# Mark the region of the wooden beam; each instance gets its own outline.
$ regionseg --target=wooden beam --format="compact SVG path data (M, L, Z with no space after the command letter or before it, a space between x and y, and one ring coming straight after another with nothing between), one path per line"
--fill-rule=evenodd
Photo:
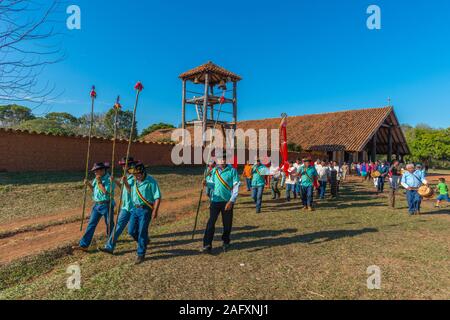
M388 153L387 158L388 162L391 162L392 160L392 131L392 127L389 127L388 132Z
M186 80L183 80L182 83L182 121L183 137L183 146L185 142L184 130L186 127Z
M371 157L372 162L375 162L377 157L377 133L375 133L375 135L373 137L372 144L372 148Z
M207 72L205 75L205 82L204 95L203 112L202 131L202 144L204 148L205 146L205 144L204 135L206 131L207 119L208 95L209 83L209 75Z

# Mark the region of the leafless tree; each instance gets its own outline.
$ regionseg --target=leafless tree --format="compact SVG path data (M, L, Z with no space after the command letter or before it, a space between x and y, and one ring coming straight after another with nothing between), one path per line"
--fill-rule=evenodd
M61 12L63 2L59 0L0 0L0 102L13 103L25 102L35 108L43 104L56 94L54 85L42 80L43 71L48 65L56 63L64 59L64 55L61 44L64 25L61 21L55 20L57 14Z

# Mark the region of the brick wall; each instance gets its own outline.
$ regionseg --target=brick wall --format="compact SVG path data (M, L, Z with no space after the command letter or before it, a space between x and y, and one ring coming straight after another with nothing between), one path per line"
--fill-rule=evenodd
M85 163L87 147L87 138L83 137L75 137L57 136L0 129L0 171L14 172L23 171L81 171L85 169ZM172 165L171 158L171 151L173 146L169 144L145 143L134 143L131 148L131 153L135 158L144 161L145 165L156 166L168 166ZM106 139L98 138L92 138L91 163L104 161L111 162L112 142ZM126 153L127 144L125 140L117 143L117 159L123 157Z
M32 133L24 131L10 130L0 129L0 172L17 172L22 171L26 172L55 171L83 171L85 168L87 145L88 140L86 137L64 136L60 136ZM150 166L174 166L171 160L172 144L165 144L142 142L132 143L131 150L131 155ZM91 150L91 165L95 162L111 162L112 141L101 138L93 138ZM311 157L314 160L318 158L324 158L321 153L300 153L289 152L289 159L293 160L307 156ZM116 161L126 155L127 141L118 141L116 147ZM247 149L246 154L248 160L249 154ZM253 158L249 160L253 163Z

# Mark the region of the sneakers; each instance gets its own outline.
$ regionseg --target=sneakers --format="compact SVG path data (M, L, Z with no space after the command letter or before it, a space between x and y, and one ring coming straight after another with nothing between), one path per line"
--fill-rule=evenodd
M100 247L96 248L101 252L112 255L115 253L111 250L106 248Z
M212 250L212 247L211 246L207 246L205 247L204 247L200 249L200 253L207 254L211 254Z
M145 262L145 256L138 256L135 262L135 265L139 265Z
M77 251L88 252L88 248L86 247L82 247L78 245L74 246L72 248L73 251Z
M312 212L316 210L312 207L308 207L308 211Z

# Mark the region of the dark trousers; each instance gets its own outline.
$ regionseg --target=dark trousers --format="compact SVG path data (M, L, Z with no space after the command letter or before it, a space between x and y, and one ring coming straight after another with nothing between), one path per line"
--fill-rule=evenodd
M252 179L250 178L246 178L246 181L247 191L251 191L252 187Z
M384 192L385 177L379 177L378 180L377 190L381 193Z
M319 181L319 195L320 199L324 199L326 194L326 190L327 182L325 181Z
M150 208L145 207L143 208L136 208L132 210L129 223L128 232L131 237L138 243L137 254L139 256L145 256L149 239L148 231L152 213Z
M279 178L272 178L271 181L271 188L272 198L275 199L278 197L278 199L281 195L281 194L278 187L279 182Z
M420 210L422 199L417 190L407 190L406 194L407 198L408 206L409 210L409 214L412 215L419 212Z
M263 194L264 190L264 186L260 186L262 187L253 187L252 190L252 197L256 205L256 211L259 213L261 210L262 206Z
M227 202L211 202L210 207L210 217L208 221L204 236L203 243L204 247L212 247L212 244L215 232L215 225L217 221L219 215L222 214L223 231L222 238L224 244L230 244L230 236L232 228L233 214L233 210L227 211L225 209Z
M302 203L303 205L308 207L312 207L313 201L313 186L302 186Z

